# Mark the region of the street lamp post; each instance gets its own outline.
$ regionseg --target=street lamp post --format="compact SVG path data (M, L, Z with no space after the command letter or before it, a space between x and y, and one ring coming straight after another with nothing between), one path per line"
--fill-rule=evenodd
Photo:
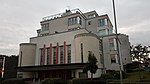
M114 19L115 28L116 40L117 53L119 66L120 72L120 83L123 84L122 79L122 71L121 66L122 68L121 61L121 56L119 52L119 40L118 36L117 27L116 14L115 6L115 2L116 1L112 0L113 5L113 9Z

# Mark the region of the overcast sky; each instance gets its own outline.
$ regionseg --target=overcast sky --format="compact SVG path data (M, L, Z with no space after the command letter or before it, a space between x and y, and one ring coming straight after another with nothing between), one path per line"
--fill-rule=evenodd
M62 12L64 12L66 8L75 9L75 8L79 8L82 12L86 12L94 10L100 15L104 14L108 14L113 24L113 21L112 0L0 0L0 54L11 55L13 54L17 55L19 51L19 44L23 42L29 42L29 38L32 37L36 36L36 30L40 28L40 22L43 17L55 14ZM150 45L150 10L149 12L150 4L150 0L114 0L116 1L116 5L117 19L119 33L123 33L129 35L129 37L131 44L137 44Z

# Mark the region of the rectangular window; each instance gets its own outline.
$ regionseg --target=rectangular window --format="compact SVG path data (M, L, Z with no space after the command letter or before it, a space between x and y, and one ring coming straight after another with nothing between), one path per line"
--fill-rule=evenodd
M56 47L54 47L53 50L53 64L56 64Z
M64 50L63 46L60 46L60 64L63 64L64 62Z
M70 17L68 20L68 26L71 25L71 21L72 22Z
M71 63L71 45L68 45L67 48L67 54L68 60L67 58L68 63Z
M95 14L91 14L87 16L89 17L87 18L93 18L97 16Z
M72 78L75 78L75 74L76 75L75 71L72 71Z
M44 55L44 49L42 49L44 48L40 49L41 52L41 56L40 65L44 65L44 58L45 60Z
M115 47L115 38L110 38L109 41L109 46L110 50L116 50Z
M82 25L82 21L81 17L77 17L77 21L79 21L77 23L81 25Z
M3 67L3 58L0 58L0 67Z
M91 25L91 21L88 21L88 25Z
M82 25L81 24L81 19L78 15L77 17L74 17L68 18L68 26L78 24Z
M114 50L114 43L109 43L110 49L110 50Z
M103 30L99 30L98 33L101 37L102 36L108 35L107 29L101 29Z
M50 48L47 48L46 52L47 50L47 64L50 64Z
M111 63L117 63L116 59L117 61L116 57L117 58L116 56L118 55L113 54L110 55L111 59Z
M77 24L77 17L76 17L74 18L73 19L73 24Z
M81 63L83 63L83 43L81 43Z
M99 49L101 52L103 47L102 46L102 41L99 41Z
M103 18L104 19L99 19L99 26L106 26L107 24L107 19Z
M49 23L44 24L40 25L42 26L42 31L46 31L49 30Z

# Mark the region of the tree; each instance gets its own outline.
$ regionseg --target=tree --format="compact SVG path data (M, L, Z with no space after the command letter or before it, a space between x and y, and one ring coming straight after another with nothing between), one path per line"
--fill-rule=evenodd
M150 52L148 49L150 47L146 46L142 46L140 43L139 45L138 45L133 46L132 44L131 49L131 56L132 60L138 60L138 62L144 62L146 58L147 59L148 59L148 55Z
M142 75L141 72L141 63L142 63L147 66L148 66L147 60L149 57L148 58L150 51L149 50L149 46L143 46L141 44L134 46L132 44L131 49L131 56L132 60L137 60L139 63L139 68L138 66L139 70L139 77L141 81L142 76L140 75Z
M91 74L91 81L93 78L93 74L95 74L98 68L97 64L96 63L98 62L94 54L90 51L87 53L89 53L88 56L88 61L83 70L84 73L87 73L89 70Z

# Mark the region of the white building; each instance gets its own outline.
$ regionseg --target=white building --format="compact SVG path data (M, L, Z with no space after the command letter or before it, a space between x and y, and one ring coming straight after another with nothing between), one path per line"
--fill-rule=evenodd
M35 37L30 38L30 42L28 43L20 43L19 62L18 68L19 74L23 74L23 78L29 78L36 77L41 79L49 77L55 77L68 78L66 79L73 78L86 77L90 78L90 73L86 74L82 73L82 70L88 60L88 51L92 51L96 57L98 61L97 66L98 64L98 69L96 73L94 76L95 78L100 76L102 72L103 68L115 70L119 70L118 65L115 47L115 38L113 32L113 27L107 15L102 15L100 16L94 11L83 13L78 9L73 9L75 10L66 10L66 12L46 17L44 17L40 23L41 23L41 29L37 30L37 36ZM128 36L121 34L119 34L119 38L122 43L121 45L120 43L120 53L123 57L122 58L122 64L125 64L130 62L129 53L129 47L130 49L129 43Z
M109 35L104 36L100 37L104 40L102 40L103 42L102 41L103 45L103 48L104 62L106 70L119 70L119 65L117 53L116 40L116 36L115 34L111 34ZM123 71L123 65L126 65L127 63L131 63L130 52L130 43L127 35L122 34L118 34L119 44L119 54L121 57L121 66Z

